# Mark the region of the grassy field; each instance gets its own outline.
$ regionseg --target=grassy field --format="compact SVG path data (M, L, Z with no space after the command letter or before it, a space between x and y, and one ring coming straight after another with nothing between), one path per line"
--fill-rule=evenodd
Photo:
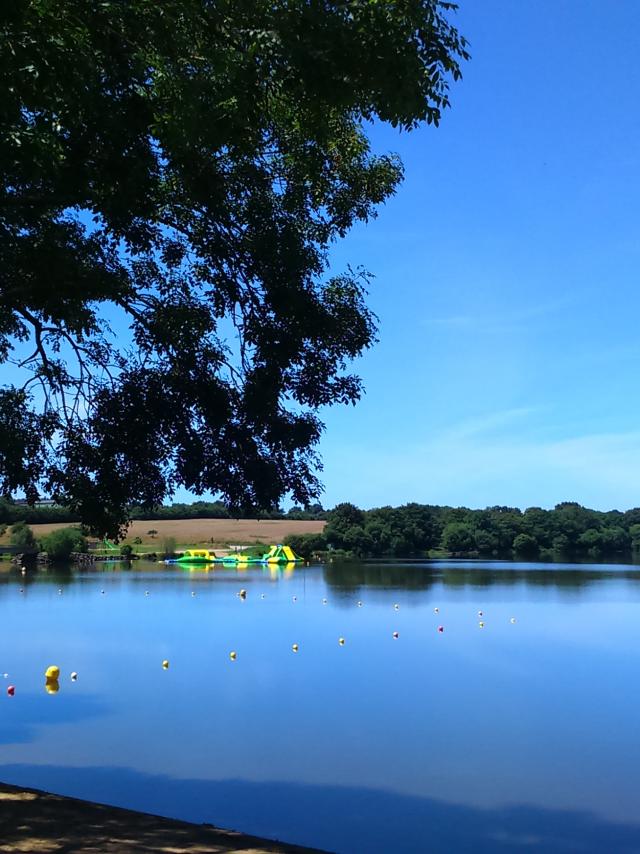
M258 542L270 544L279 543L289 534L312 533L321 533L326 522L317 521L267 520L192 519L179 520L134 521L130 524L125 542L133 543L134 538L139 537L145 546L161 545L164 538L173 537L178 546L252 544ZM36 537L40 537L55 529L69 527L69 523L51 523L31 525ZM8 530L1 541L8 542ZM148 534L152 530L158 531L154 536Z

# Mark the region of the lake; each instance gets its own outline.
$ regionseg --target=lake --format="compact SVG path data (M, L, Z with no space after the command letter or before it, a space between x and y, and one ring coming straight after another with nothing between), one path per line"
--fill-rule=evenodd
M454 562L343 563L286 570L189 570L152 564L108 565L89 571L37 571L23 580L16 570L0 572L0 780L341 852L640 851L640 570L633 566ZM44 671L52 663L62 668L58 693L46 693Z

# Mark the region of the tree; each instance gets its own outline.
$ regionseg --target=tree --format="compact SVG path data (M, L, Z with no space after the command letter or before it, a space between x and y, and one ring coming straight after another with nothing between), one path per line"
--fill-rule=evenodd
M513 550L515 558L534 559L539 556L539 545L537 541L531 534L521 533L514 538L513 545Z
M129 504L154 507L179 484L197 493L213 491L235 509L276 508L283 494L304 506L319 493L315 447L323 429L316 412L325 405L358 401L362 385L346 366L375 340L375 321L365 302L368 275L360 270L328 271L327 249L355 223L368 220L397 187L403 170L394 155L373 156L364 129L373 118L408 130L423 122L438 124L468 49L449 19L455 5L445 0L349 0L204 3L200 0L104 2L61 0L55 3L10 3L3 12L0 33L3 100L0 128L0 165L5 193L0 224L0 361L13 360L26 378L0 389L0 495L21 489L32 503L44 488L100 534L121 532Z
M70 527L55 530L41 538L40 543L40 549L46 552L51 559L56 560L67 560L73 552L87 552L87 541L79 528Z
M151 537L153 539L157 536L158 532L156 529L150 529L147 533L147 535Z
M284 540L284 544L290 546L296 555L310 561L315 553L326 550L327 546L327 541L323 534L307 533L309 534L296 534L288 535Z
M11 545L28 550L34 549L36 545L36 540L32 530L25 522L20 521L15 523L10 530L10 541Z
M445 526L442 537L442 547L447 551L453 553L462 553L474 550L475 544L474 531L472 525L466 522L450 522Z

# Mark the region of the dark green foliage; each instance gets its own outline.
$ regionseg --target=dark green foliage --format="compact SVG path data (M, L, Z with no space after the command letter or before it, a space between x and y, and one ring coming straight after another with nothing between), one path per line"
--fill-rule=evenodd
M17 522L10 528L10 541L11 545L28 550L34 549L36 545L36 539L30 527L23 522Z
M324 534L330 546L362 556L425 556L429 550L439 548L454 556L497 558L576 560L623 559L640 552L640 510L597 512L568 501L551 510L531 507L523 512L516 508L492 507L481 510L412 504L396 508L386 507L363 511L351 504L341 504L329 512Z
M290 546L296 555L310 561L314 555L327 549L327 541L324 534L319 534L309 533L307 534L298 534L288 535L284 540L284 544Z
M133 552L133 546L129 544L122 544L120 547L120 555L126 560L130 559Z
M456 554L472 552L476 545L474 535L474 530L471 524L463 522L450 522L445 526L442 536L442 547L449 552Z
M58 529L41 538L39 545L41 551L47 552L50 559L55 560L67 560L72 553L87 552L87 541L79 528L68 527L70 528Z
M531 534L523 533L517 535L513 542L513 549L514 557L532 560L538 557L539 553L539 546L535 538Z
M284 494L305 506L319 494L315 448L323 427L316 412L323 405L355 402L362 392L359 378L348 373L348 363L375 341L375 321L365 304L368 274L350 269L328 273L327 248L355 224L368 220L397 187L403 170L394 155L373 156L363 129L374 118L408 130L421 122L438 123L467 47L447 18L455 6L444 0L344 0L340 2L163 0L16 2L4 3L0 25L0 71L4 85L0 125L0 167L4 196L0 221L0 362L10 359L26 373L24 387L0 389L0 495L22 490L32 503L44 489L100 534L119 534L131 505L154 508L177 486L220 495L234 513L276 508Z

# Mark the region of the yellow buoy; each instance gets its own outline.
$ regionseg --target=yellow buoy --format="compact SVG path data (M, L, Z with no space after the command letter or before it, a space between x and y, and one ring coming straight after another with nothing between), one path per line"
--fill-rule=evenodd
M342 637L340 637L338 643L339 641L339 645L344 645L345 643L345 639Z
M52 665L47 668L45 672L45 678L48 680L59 680L60 670L58 666Z
M297 652L299 648L298 644L296 643L295 642L292 646L292 650L295 652Z
M57 679L47 679L45 682L45 689L48 694L54 694L58 693L59 689L59 683Z
M484 624L485 625L483 621L480 621L479 623L479 627L482 628L484 628Z
M233 662L234 661L237 659L237 654L235 651L231 651L230 654L230 658Z
M164 661L163 659L162 665L163 669L168 669L169 667L169 661L165 659Z

